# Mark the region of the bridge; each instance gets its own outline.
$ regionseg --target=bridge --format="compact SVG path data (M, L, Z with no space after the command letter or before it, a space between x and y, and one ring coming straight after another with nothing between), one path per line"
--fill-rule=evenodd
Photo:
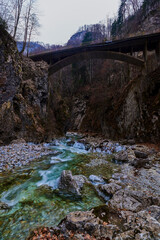
M153 34L143 35L124 39L95 44L86 45L77 47L69 48L53 51L48 51L37 54L30 55L29 57L34 61L41 61L41 60L45 61L50 65L49 70L49 74L52 74L64 67L71 64L71 63L81 61L87 59L99 58L102 59L113 59L125 62L142 67L145 66L145 62L147 61L147 57L148 51L152 51L155 50L157 58L157 62L160 63L160 33L155 33ZM137 58L132 55L136 52L143 52L143 59Z

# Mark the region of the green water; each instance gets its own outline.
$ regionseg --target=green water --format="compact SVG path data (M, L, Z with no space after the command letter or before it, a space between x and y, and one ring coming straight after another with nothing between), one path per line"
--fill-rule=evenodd
M0 201L9 205L11 209L5 210L0 210L0 240L24 240L28 236L30 231L39 226L53 226L59 223L64 218L66 214L72 211L83 210L88 210L93 207L106 203L97 194L93 186L89 184L84 187L82 194L82 198L78 199L61 193L57 190L57 183L62 171L67 169L71 170L73 174L82 174L88 177L92 174L99 175L107 178L111 177L116 165L109 161L107 165L102 165L94 167L89 167L85 165L95 158L108 158L107 156L103 156L99 153L90 153L86 151L78 146L70 147L66 145L66 140L64 139L51 146L52 148L61 152L57 156L51 155L35 161L29 166L18 169L12 173L0 174Z

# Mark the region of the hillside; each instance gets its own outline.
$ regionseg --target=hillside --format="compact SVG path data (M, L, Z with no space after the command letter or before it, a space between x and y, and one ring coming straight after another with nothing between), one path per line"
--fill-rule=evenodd
M24 51L24 55L27 55L27 53L29 54L43 51L48 50L38 42L30 42L29 47L27 43L25 50ZM18 41L17 43L17 47L19 52L21 51L23 46L23 42Z
M129 37L133 36L146 34L158 32L160 31L160 4L159 0L152 0L150 1L143 1L143 3L139 10L134 14L130 16L126 19L121 22L120 17L120 15L117 19L113 24L112 27L112 33L113 37L120 38Z

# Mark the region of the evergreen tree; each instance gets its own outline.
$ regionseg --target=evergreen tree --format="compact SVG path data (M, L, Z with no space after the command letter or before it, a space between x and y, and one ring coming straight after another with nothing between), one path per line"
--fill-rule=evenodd
M86 32L86 33L82 42L82 44L90 43L92 40L92 32Z

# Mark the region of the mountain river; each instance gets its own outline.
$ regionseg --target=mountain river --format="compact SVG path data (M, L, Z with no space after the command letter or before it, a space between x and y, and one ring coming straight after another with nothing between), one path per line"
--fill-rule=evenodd
M5 209L0 209L0 240L22 240L26 239L30 231L37 227L44 226L53 226L59 223L64 218L66 214L72 211L83 210L89 210L94 207L106 203L107 199L102 198L95 190L95 185L94 181L89 184L86 184L82 192L82 197L78 199L74 197L61 192L57 189L59 178L63 170L71 170L73 175L77 175L82 174L89 179L90 175L102 176L107 179L111 177L114 172L118 171L119 166L111 161L111 155L98 149L94 151L90 149L86 150L86 146L78 141L78 136L73 138L63 138L55 140L48 145L53 151L53 153L40 159L33 161L30 165L20 168L8 173L0 173L0 202L6 204L10 207ZM102 159L107 164L95 165L89 164L95 159ZM73 141L73 143L70 147L69 141Z

